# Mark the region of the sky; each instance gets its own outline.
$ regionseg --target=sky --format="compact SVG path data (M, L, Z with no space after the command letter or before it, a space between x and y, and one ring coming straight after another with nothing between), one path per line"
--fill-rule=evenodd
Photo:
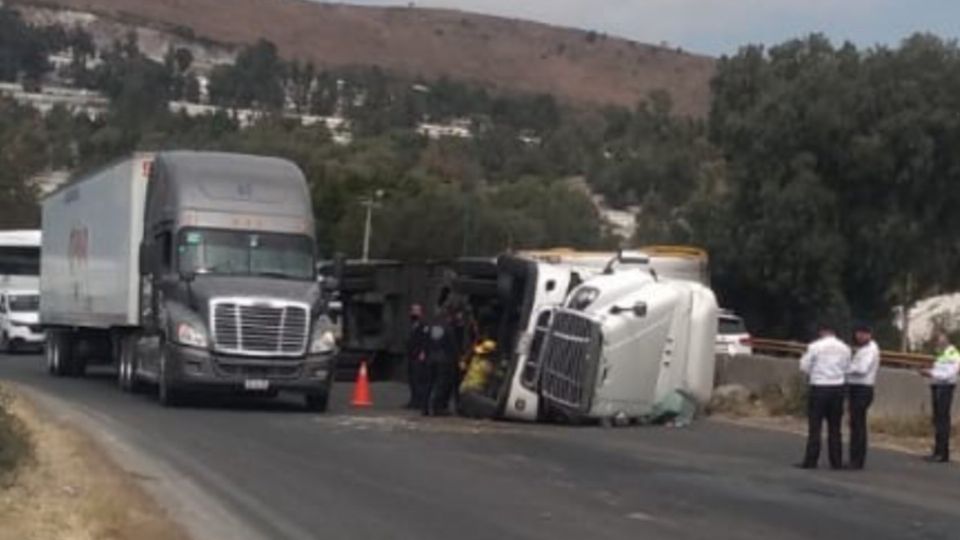
M653 44L664 42L695 52L716 55L735 53L740 46L749 43L775 44L814 32L823 32L835 42L851 41L865 47L879 44L896 45L903 38L917 31L928 31L950 39L960 36L960 1L953 0L626 0L419 0L414 3L419 7L443 7L532 20L599 31ZM368 5L408 5L410 0L350 0L345 3Z

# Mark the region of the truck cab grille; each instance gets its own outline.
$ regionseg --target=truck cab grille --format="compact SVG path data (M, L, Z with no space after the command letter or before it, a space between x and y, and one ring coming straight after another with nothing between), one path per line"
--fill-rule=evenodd
M557 307L553 315L550 328L540 352L541 394L547 401L573 412L588 412L596 385L602 338L599 324L579 312Z
M299 356L305 353L309 329L309 306L302 303L281 301L231 298L211 300L211 326L214 344L217 351L222 353L264 357L277 356Z

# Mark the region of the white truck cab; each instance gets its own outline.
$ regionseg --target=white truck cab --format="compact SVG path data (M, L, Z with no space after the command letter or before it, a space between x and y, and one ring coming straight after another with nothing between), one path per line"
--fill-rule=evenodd
M5 290L0 292L0 352L12 352L29 348L41 348L44 342L44 333L39 327L39 293L35 290Z
M639 421L689 417L711 397L715 359L713 352L717 321L717 300L707 284L706 255L698 250L669 247L647 252L607 254L553 250L500 256L496 261L459 261L454 287L476 314L480 339L490 339L497 345L491 374L469 397L473 404L482 404L489 415L522 421L554 419L574 421Z

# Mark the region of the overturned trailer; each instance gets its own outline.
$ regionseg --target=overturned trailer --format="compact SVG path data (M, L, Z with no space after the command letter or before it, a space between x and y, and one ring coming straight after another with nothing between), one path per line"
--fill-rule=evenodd
M659 248L652 254L587 254L565 251L531 252L485 260L461 260L455 266L454 291L470 305L477 321L479 338L496 341L497 347L486 381L463 396L472 414L528 421L559 418L571 421L640 421L689 413L710 398L713 382L717 303L706 283L706 254L684 248Z
M444 265L436 263L404 263L392 260L349 260L340 265L331 263L321 268L321 275L336 278L338 298L340 302L340 354L337 365L342 376L351 377L362 360L367 362L374 378L405 378L404 359L405 349L410 327L409 312L411 304L418 303L423 305L428 316L432 316L433 312L449 292L449 269Z

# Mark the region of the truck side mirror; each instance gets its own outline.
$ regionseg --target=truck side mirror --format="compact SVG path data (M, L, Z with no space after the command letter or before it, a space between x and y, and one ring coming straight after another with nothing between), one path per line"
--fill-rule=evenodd
M340 286L340 282L338 278L334 277L329 277L325 276L321 282L321 287L324 292L334 292L338 290Z

